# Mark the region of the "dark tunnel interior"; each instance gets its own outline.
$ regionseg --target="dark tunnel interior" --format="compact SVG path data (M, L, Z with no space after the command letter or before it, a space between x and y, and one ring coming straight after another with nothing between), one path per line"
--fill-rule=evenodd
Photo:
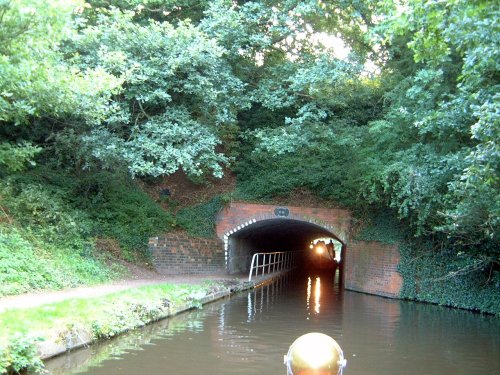
M258 221L239 230L230 236L229 241L229 250L230 256L233 260L230 271L235 272L246 272L249 268L249 259L254 253L261 252L304 251L304 255L307 255L307 250L313 240L324 237L336 239L340 242L331 232L319 225L308 222L297 220L281 218L275 218L266 220Z
M242 240L250 244L252 248L259 252L282 251L291 251L302 250L309 245L310 241L320 237L333 237L332 233L318 225L307 222L287 219L281 219L277 218L257 222L242 229L233 235L237 240Z

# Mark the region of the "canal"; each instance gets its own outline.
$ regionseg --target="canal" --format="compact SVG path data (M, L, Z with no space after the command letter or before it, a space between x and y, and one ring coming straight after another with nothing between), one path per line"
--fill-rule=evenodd
M500 374L500 319L470 312L423 304L394 300L342 290L339 286L338 277L326 274L288 275L271 284L205 306L201 309L170 318L118 338L56 358L46 363L48 373L60 375L77 374L107 375L112 374L134 375L138 374L213 375L286 375L283 357L292 342L303 333L322 332L335 338L343 349L347 362L343 375L434 374Z

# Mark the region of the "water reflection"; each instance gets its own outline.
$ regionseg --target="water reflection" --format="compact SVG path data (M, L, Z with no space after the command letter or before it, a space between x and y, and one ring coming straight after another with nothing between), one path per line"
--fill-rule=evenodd
M306 304L307 310L309 313L310 308L310 304L311 290L311 277L308 277L307 282L307 287L306 300Z
M94 373L93 368L101 365L101 363L107 360L120 360L128 355L137 357L139 352L147 350L151 346L156 345L155 340L174 336L187 331L196 332L200 332L204 330L203 318L205 314L198 310L189 313L189 319L182 315L176 316L169 319L165 319L154 324L143 327L131 333L123 335L117 338L73 351L73 352L52 359L46 362L47 374L61 375L87 373Z
M283 294L283 290L288 283L290 275L286 275L272 283L266 284L253 290L248 292L247 299L247 322L249 323L255 320L256 315L262 314L267 311L268 307L273 305L276 301L276 297Z
M315 315L320 313L320 309L321 303L320 305L321 295L321 279L319 276L315 278L314 287L314 311ZM311 277L308 277L307 281L306 302L307 312L308 310L308 317L310 314L310 304L312 285L312 281Z
M319 314L320 310L320 306L321 288L321 282L320 277L318 277L316 278L315 289L315 307L314 312L315 310L316 314Z
M290 344L298 337L307 332L319 331L336 338L349 361L344 375L431 374L487 374L500 373L500 323L498 318L478 315L466 312L342 291L333 276L312 274L297 278L285 278L277 282L206 306L202 309L168 319L106 343L72 353L47 363L48 373L65 375L80 373L99 375L117 374L134 375L138 373L157 374L282 375L287 372L281 361Z

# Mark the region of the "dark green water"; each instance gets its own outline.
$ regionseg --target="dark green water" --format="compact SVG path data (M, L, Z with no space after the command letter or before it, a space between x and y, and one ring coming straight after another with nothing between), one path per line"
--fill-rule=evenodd
M322 332L335 338L341 346L348 361L343 375L444 374L500 374L500 318L436 306L393 300L341 290L332 276L312 274L285 278L273 284L208 305L204 308L163 321L117 339L54 359L46 364L50 374L112 374L135 375L139 374L212 375L271 375L286 374L283 358L292 342L306 332Z

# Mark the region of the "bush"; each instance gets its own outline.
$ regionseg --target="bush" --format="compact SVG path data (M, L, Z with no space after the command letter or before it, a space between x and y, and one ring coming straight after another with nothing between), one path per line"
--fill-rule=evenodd
M85 213L72 207L67 201L65 191L42 183L34 179L14 177L0 181L0 204L2 215L0 219L0 295L17 294L37 289L56 289L84 284L89 284L107 281L116 276L119 269L111 269L96 255L93 241L90 237L92 222Z
M35 343L38 340L33 338L22 335L15 335L10 340L8 345L5 349L0 346L0 374L8 373L9 374L18 374L23 370L27 370L36 373L43 373L43 363L38 355Z
M63 190L34 181L12 178L0 185L0 194L2 198L2 203L16 220L24 228L32 230L47 240L73 245L77 247L81 245L81 239L89 236L92 223L85 213L72 207L67 200L67 196Z
M269 201L276 197L285 197L290 195L294 190L305 189L312 191L318 197L332 201L341 206L348 206L352 208L359 206L361 202L359 198L360 184L359 179L362 174L358 170L358 164L350 146L337 143L333 143L321 149L314 148L299 150L293 153L287 153L277 156L272 156L255 152L249 150L235 168L238 178L236 198L248 200Z
M77 174L44 167L19 175L11 176L4 185L3 200L12 215L24 225L53 240L58 236L66 243L76 241L73 247L83 249L89 247L78 242L83 239L87 242L94 237L112 238L117 240L126 259L131 260L147 257L147 243L149 237L169 229L175 224L173 217L152 200L138 185L125 174L118 172L101 171L96 173L82 172Z
M140 188L136 182L124 175L107 172L102 172L94 174L88 174L78 179L78 187L72 192L73 204L88 215L92 221L92 234L101 237L109 237L118 240L126 259L132 260L138 257L147 257L147 248L148 238L167 230L175 225L175 221L172 215L165 211L144 192Z
M215 225L216 215L223 209L224 205L227 201L224 196L215 196L208 202L192 207L181 209L177 215L178 224L182 227L187 230L188 233L196 237L211 237L215 235Z
M416 243L400 245L401 257L399 268L404 280L401 296L403 298L447 306L473 310L493 314L500 315L500 272L494 269L493 263L476 249L469 249L469 254L453 248L450 244L442 250L437 252L430 249L430 243L421 242L417 245Z

